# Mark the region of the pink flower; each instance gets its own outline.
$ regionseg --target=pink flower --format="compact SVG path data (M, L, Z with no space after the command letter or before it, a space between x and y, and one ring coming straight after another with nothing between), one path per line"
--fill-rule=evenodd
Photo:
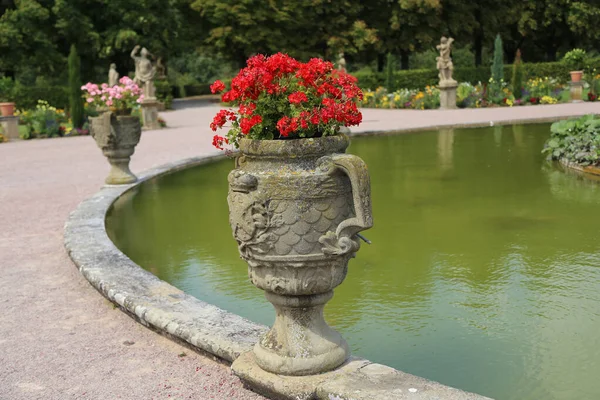
M87 103L91 103L95 100L94 99L90 97L86 99Z

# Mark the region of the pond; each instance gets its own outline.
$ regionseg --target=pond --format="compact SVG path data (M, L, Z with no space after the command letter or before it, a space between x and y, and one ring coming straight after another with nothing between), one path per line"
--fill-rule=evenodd
M549 134L549 125L526 125L354 138L349 151L362 157L370 167L375 227L363 233L371 240L350 263L348 276L326 308L326 320L343 334L356 355L459 388L503 400L567 400L600 398L600 239L599 224L600 184L549 166L540 151ZM107 231L117 246L139 265L191 295L249 319L270 326L275 314L261 291L248 282L246 265L239 257L228 223L226 177L234 162L227 160L149 180L117 201L107 217Z

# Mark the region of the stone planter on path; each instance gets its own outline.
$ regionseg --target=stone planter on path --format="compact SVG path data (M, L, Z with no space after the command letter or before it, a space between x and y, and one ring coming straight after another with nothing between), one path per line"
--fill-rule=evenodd
M229 174L229 195L230 223L242 258L248 263L250 281L263 291L276 310L276 320L270 331L264 335L254 348L254 358L259 367L271 373L286 375L312 375L335 369L349 358L349 350L346 341L324 321L323 308L333 295L333 291L345 278L349 261L360 247L357 233L372 226L370 180L366 166L360 158L344 153L350 141L345 135L318 138L287 140L241 140L235 169Z
M137 181L137 177L129 170L130 157L134 153L135 147L139 142L141 134L141 128L139 118L134 116L117 116L110 111L102 113L99 117L90 117L90 134L95 139L96 143L108 160L111 166L111 170L105 181L108 184L129 184Z

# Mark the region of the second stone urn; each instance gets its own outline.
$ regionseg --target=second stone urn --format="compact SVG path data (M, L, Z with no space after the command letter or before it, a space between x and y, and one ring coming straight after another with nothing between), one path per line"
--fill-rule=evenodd
M135 116L118 116L108 110L97 117L90 117L90 134L95 139L96 143L108 160L111 166L111 170L104 182L108 184L129 184L137 181L137 177L129 170L130 157L134 153L135 147L139 142L141 135L141 127L139 118Z
M254 360L264 371L285 375L312 375L332 370L344 363L349 356L348 345L338 332L328 326L324 319L323 308L333 295L333 289L342 283L346 275L349 261L359 248L358 232L370 228L372 223L369 175L365 163L356 156L344 153L350 141L345 135L316 138L287 140L241 140L235 168L229 175L229 195L230 223L242 258L248 263L250 281L263 291L276 310L276 318L272 328L254 346Z

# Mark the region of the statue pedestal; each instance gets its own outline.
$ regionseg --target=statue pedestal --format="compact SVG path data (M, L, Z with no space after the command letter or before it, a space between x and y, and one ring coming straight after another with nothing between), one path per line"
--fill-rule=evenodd
M2 116L0 119L0 123L3 129L3 134L7 140L13 140L20 139L19 134L18 124L19 118L18 116Z
M142 105L142 110L143 130L151 130L160 129L161 127L158 121L158 111L159 103L156 98L148 98L143 100Z
M458 84L454 81L455 82L446 82L440 83L438 87L440 91L440 109L444 110L449 109L457 109L456 100L456 93Z
M577 82L569 81L571 103L576 103L583 102L583 92L584 82L581 81Z

